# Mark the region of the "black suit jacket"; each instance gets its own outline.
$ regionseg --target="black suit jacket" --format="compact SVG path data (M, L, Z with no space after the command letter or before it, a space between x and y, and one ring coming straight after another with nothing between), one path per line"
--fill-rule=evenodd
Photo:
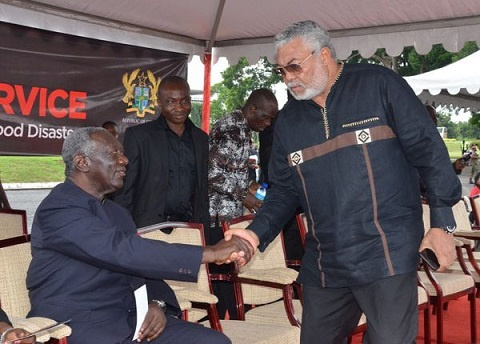
M64 183L57 185L42 202L36 212L31 234L32 258L26 281L32 308L28 316L43 316L59 321L71 319L72 334L68 339L69 344L103 343L131 343L136 321L136 309L133 291L145 283L149 300L164 300L173 314L179 308L175 295L164 279L195 281L201 265L203 247L178 244L170 244L160 241L143 239L137 235L135 225L126 209L109 200L102 202L67 179Z
M164 212L168 187L168 177L169 167L167 133L168 125L161 115L158 119L141 125L131 127L126 130L124 138L124 149L129 162L123 188L115 193L114 200L129 210L137 226L141 227L167 221ZM194 191L193 204L193 222L202 223L206 229L209 225L208 176L208 135L187 119L186 126L190 127L194 145L197 174Z
M11 327L11 324L8 318L8 317L4 311L0 308L0 322L4 322L9 324Z

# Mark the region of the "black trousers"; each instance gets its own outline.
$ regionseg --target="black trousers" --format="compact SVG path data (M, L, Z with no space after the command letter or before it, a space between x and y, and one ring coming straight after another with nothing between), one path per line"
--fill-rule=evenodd
M418 297L416 272L389 277L364 285L347 288L325 288L304 286L304 298L301 333L301 344L346 344L349 336L355 328L361 316L362 312L366 314L368 327L364 339L365 344L414 344L418 329Z
M225 319L226 312L228 311L229 317L230 319L234 320L238 319L235 300L233 284L227 281L212 281L213 292L218 299L218 303L216 305L219 316L221 319ZM215 225L209 228L205 234L207 245L214 245L224 237L223 232L217 220ZM213 263L208 265L210 273L214 273L229 274L232 268L231 264L226 264L218 265Z

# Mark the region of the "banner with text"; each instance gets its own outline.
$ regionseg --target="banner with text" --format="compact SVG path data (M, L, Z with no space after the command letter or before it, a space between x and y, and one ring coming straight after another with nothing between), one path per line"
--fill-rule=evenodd
M0 23L0 31L2 35L0 42L0 154L36 155L47 154L60 154L64 138L75 128L89 126L100 126L107 121L114 121L122 134L128 126L143 123L158 117L157 92L161 79L167 75L177 75L187 78L188 55L89 39L4 23Z

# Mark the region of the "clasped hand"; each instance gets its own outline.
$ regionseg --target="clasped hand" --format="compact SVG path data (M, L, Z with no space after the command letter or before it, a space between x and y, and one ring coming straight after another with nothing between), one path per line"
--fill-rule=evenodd
M242 266L246 264L251 258L255 251L249 241L237 236L231 236L227 240L223 239L214 245L205 247L202 262L205 263L210 263L223 264L235 261Z

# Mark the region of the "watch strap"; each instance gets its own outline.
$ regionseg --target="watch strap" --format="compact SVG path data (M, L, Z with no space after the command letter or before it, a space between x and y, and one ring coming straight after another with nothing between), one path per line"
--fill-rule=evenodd
M157 300L153 299L151 302L156 304L158 307L162 309L164 313L166 313L167 307L166 303L164 302L166 301L161 300Z

